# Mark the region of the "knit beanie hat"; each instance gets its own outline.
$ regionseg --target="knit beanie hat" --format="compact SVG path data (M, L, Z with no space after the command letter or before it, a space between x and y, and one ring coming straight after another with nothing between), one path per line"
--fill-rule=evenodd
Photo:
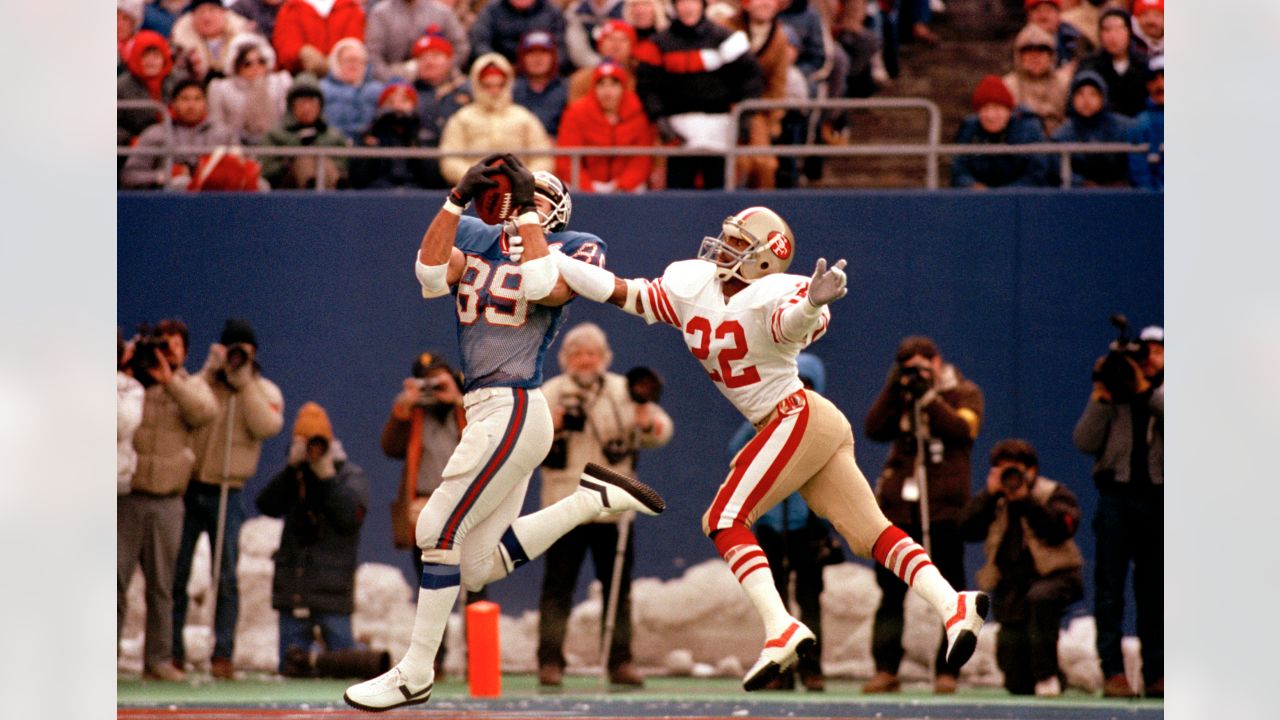
M411 99L414 105L417 106L418 96L416 90L406 82L400 81L395 81L388 84L379 95L376 106L381 107L397 92L405 92Z
M1132 7L1132 15L1137 16L1147 11L1155 10L1164 13L1164 0L1134 0Z
M248 320L234 318L227 320L222 331L219 342L225 346L243 343L257 347L256 335Z
M611 78L626 85L627 71L617 64L610 61L606 61L599 64L592 72L591 76L592 88L605 78Z
M1061 0L1024 0L1024 10L1029 11L1040 4L1047 3L1052 4L1060 9L1062 4Z
M299 408L293 428L293 436L307 439L318 436L330 440L334 438L331 424L326 412L323 407L312 401L308 401Z
M323 93L313 74L304 72L297 75L286 96L286 106L291 105L295 99L302 97L311 97L320 99L322 108L324 100Z
M627 21L616 19L610 19L605 22L598 25L592 30L592 37L597 44L610 35L617 33L621 33L627 36L633 45L637 42L637 35L635 30Z
M1011 93L999 75L986 75L979 83L972 96L972 105L975 112L979 111L985 105L994 103L1005 107L1011 110L1015 107L1015 102Z

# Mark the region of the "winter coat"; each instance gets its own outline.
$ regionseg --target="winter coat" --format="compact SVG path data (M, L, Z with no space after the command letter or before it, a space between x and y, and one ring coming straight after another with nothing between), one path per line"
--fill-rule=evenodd
M532 6L525 10L516 10L505 0L490 0L479 13L469 32L473 62L487 53L498 53L513 65L516 61L519 42L526 33L535 30L547 31L555 38L557 55L563 69L568 69L569 55L564 43L565 33L565 20L558 6L550 0L536 0Z
M225 63L225 51L233 38L248 31L249 22L244 18L231 11L226 11L226 27L218 37L211 39L202 38L196 31L194 25L194 16L190 13L183 14L174 24L170 40L176 55L180 61L185 53L195 50L202 58L210 76L220 76L230 74L230 70Z
M635 453L630 453L615 463L610 463L602 449L609 440L622 440L628 449L650 449L665 446L673 436L674 425L667 413L655 403L648 404L652 425L647 431L635 425L635 404L630 398L626 377L607 371L600 382L589 388L582 388L566 373L546 380L542 388L548 408L571 404L566 398L577 397L586 417L583 431L560 431L556 436L565 441L567 462L563 468L542 467L541 506L546 507L570 495L577 489L582 470L587 463L593 462L617 472L631 476L635 476ZM598 522L617 522L619 517L615 515Z
M541 121L549 136L556 136L562 117L568 102L568 84L561 77L555 77L540 91L533 90L525 76L515 78L512 94L515 103L530 110Z
M218 486L224 478L224 464L230 487L238 490L256 472L262 442L278 434L283 427L283 397L278 387L255 370L252 379L242 388L237 390L227 383L222 370L215 371L202 369L202 376L211 388L218 402L217 416L214 421L198 429L193 440L196 456L195 481ZM231 451L226 453L228 422L231 426ZM230 413L234 400L234 416Z
M350 177L352 186L357 189L374 188L427 187L431 176L425 159L399 158L353 158L350 163ZM387 108L379 111L372 124L362 135L360 145L364 147L397 148L418 147L420 121L415 114L402 114Z
M212 80L208 88L208 103L210 119L236 132L242 142L251 145L261 144L269 130L280 122L285 113L287 93L293 82L292 76L286 71L272 72L254 81L250 81L233 73L229 77ZM227 49L224 66L234 69L234 60L240 48L246 45L255 45L270 68L275 67L275 54L270 45L259 35L248 33L234 38Z
M439 85L433 86L420 79L414 81L413 86L418 96L418 114L420 122L419 144L426 147L438 147L444 127L450 117L462 107L470 103L472 99L472 92L469 84L464 76L457 74Z
M286 147L314 146L321 147L346 147L350 145L348 138L340 132L330 127L322 117L313 125L304 126L297 121L291 113L286 112L284 121L268 133L263 144L267 146ZM263 156L261 160L263 177L274 187L279 187L284 181L295 158L276 156ZM345 157L332 156L330 158L344 175L347 170L347 161Z
M228 6L233 11L250 21L254 32L267 39L272 37L276 18L281 7L281 4L269 4L263 0L236 0Z
M151 100L167 105L172 96L172 92L179 79L173 72L174 65L169 45L163 38L152 32L138 32L131 41L125 70L117 78L117 100ZM117 145L130 145L146 128L160 120L159 110L135 109L117 111ZM144 51L152 47L160 49L166 60L158 76L148 81L142 78L141 56Z
M1091 47L1090 41L1086 38L1082 32L1070 23L1060 22L1055 38L1056 42L1055 54L1057 67L1062 68L1073 69L1073 63L1083 56Z
M1014 98L1015 103L1028 109L1040 117L1044 124L1044 132L1050 135L1064 121L1072 72L1072 67L1060 67L1041 77L1034 77L1020 70L1018 55L1021 48L1031 45L1044 45L1055 46L1056 41L1047 33L1035 25L1027 25L1017 35L1014 45L1014 70L1002 78Z
M1020 186L1038 187L1047 184L1050 164L1046 155L989 155L955 155L951 164L951 181L953 187L972 187L977 182L989 187ZM1004 132L993 135L983 129L977 115L971 115L962 123L955 140L956 144L1026 144L1046 142L1040 120L1034 115L1019 108L1013 112Z
M364 35L365 21L364 11L357 0L336 0L326 16L321 16L310 0L285 0L278 12L271 42L279 56L279 67L295 74L303 70L300 58L301 49L308 45L315 47L320 53L327 56L335 43L344 38L362 39Z
M231 129L207 118L194 126L187 126L174 122L171 126L171 134L164 124L158 123L147 128L138 139L135 148L159 148L171 146L188 146L205 148L209 153L220 146L238 144L239 138ZM173 175L162 175L165 160L163 156L134 155L129 157L125 163L121 179L122 186L128 188L148 188L165 187ZM199 159L198 155L178 155L173 158L175 167L180 164L186 167L188 176L194 176Z
M666 30L653 34L650 49L637 53L637 90L650 117L655 120L685 113L727 114L733 104L745 99L759 97L763 91L763 81L759 65L749 50L749 42L744 33L734 33L704 18L691 27L674 20Z
M117 371L117 495L124 495L130 492L132 478L137 466L137 452L133 445L133 438L141 423L144 401L144 389L138 381L124 372Z
M566 26L565 31L565 42L569 59L576 68L592 68L601 62L602 58L598 53L595 44L593 34L596 27L612 19L623 19L624 0L604 0L603 7L597 9L592 0L580 0L576 2L570 2L565 11Z
M359 139L362 132L370 126L377 112L378 99L386 84L373 79L371 69L366 71L365 81L358 85L351 85L337 78L332 72L319 82L324 98L324 115L330 125L344 133L347 137L355 140Z
M284 612L303 607L318 612L349 614L354 611L354 590L360 532L368 507L369 481L364 471L346 458L336 438L332 443L337 473L333 478L320 479L306 462L285 467L271 479L256 498L256 506L263 515L284 519L279 546L273 557L275 565L272 586L272 608Z
M1106 403L1091 399L1076 424L1072 438L1078 450L1094 457L1093 473L1095 481L1102 487L1128 486L1131 480L1131 456L1133 448L1133 403L1122 404ZM1162 383L1147 395L1139 395L1134 401L1145 403L1148 417L1145 430L1148 448L1148 474L1153 485L1163 486L1163 421L1164 387Z
M179 496L185 492L196 463L195 433L211 424L218 415L219 409L214 394L203 377L189 375L185 369L177 368L168 386L153 384L145 390L141 424L133 436L134 447L137 452L137 466L131 483L133 492L159 496Z
M1164 107L1149 101L1146 110L1138 116L1129 131L1129 142L1137 144L1148 144L1151 148L1145 153L1130 153L1129 158L1130 180L1135 187L1158 191L1164 191Z
M510 64L500 55L493 53L480 57L471 67L470 81L473 88L479 87L479 70L491 64L498 66L506 74L507 82L501 95L493 104L481 93L477 94L471 103L461 108L446 122L440 142L441 150L468 150L477 152L477 157L458 156L443 158L440 164L441 174L448 183L456 184L471 165L488 152L502 149L523 148L526 152L520 155L521 161L532 171L554 169L554 163L550 155L532 155L537 151L551 148L552 144L540 120L528 110L514 103L512 99L513 72Z
M1026 588L1034 581L1055 573L1083 569L1083 555L1072 538L1079 525L1080 509L1075 495L1066 486L1044 477L1036 477L1026 498L1011 503L1003 494L993 494L984 489L969 502L961 516L960 531L967 541L983 541L986 563L975 575L978 588L990 592L1005 584ZM1010 535L1011 520L1018 522L1018 528Z
M632 91L626 90L623 95L616 124L608 121L595 94L591 93L571 103L566 110L561 122L557 145L564 147L583 146L618 147L626 146L651 147L655 141L654 130L645 113L638 96ZM616 191L631 192L645 185L653 164L652 155L630 156L583 156L579 178L581 189L595 192L597 183L613 183ZM557 160L557 175L568 185L571 181L572 159L568 156L559 156Z
M396 77L407 80L413 76L402 65L412 59L412 49L415 42L423 36L427 27L436 25L440 33L453 45L455 65L460 65L469 57L470 45L465 29L450 8L435 0L383 0L369 10L365 26L364 39L375 78L384 82Z
M1089 56L1081 61L1079 72L1090 71L1097 73L1107 84L1107 98L1111 111L1133 118L1145 109L1148 97L1145 75L1149 60L1144 56L1133 52L1128 53L1128 66L1123 74L1117 71L1112 57L1105 52Z
M1087 142L1099 143L1127 142L1131 121L1123 116L1110 112L1106 102L1107 89L1104 81L1097 74L1090 71L1081 71L1073 82L1072 95L1083 84L1090 83L1100 88L1103 99L1103 105L1099 112L1088 118L1080 116L1073 107L1068 107L1068 120L1053 133L1051 141L1068 143ZM1129 186L1128 156L1124 154L1089 154L1077 153L1071 155L1072 187L1082 187L1087 182L1104 186ZM1059 170L1060 160L1056 155L1049 158L1049 180L1056 181L1060 174Z
M827 60L824 39L826 35L821 17L815 7L809 4L809 0L793 0L779 11L776 19L788 25L795 31L801 42L795 65L808 78L825 66Z
M179 9L177 13L171 12L158 1L152 2L147 2L144 8L144 18L140 30L150 30L156 32L166 39L170 38L173 26L186 10L185 6Z
M929 510L932 521L958 520L961 511L970 498L970 456L984 409L983 395L977 385L965 378L952 365L945 365L934 386L939 396L927 405L923 413L928 432L925 451ZM917 503L903 500L902 491L905 480L914 475L918 440L911 425L912 407L901 396L895 382L890 381L884 388L874 402L865 419L866 435L873 441L893 443L884 468L876 483L875 492L880 506L889 520L900 526L919 522ZM928 446L936 439L942 446L940 457Z

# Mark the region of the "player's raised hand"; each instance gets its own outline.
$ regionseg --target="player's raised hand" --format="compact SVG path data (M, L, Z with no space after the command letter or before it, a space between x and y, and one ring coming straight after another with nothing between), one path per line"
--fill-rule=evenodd
M535 183L533 174L518 158L510 154L504 154L502 158L502 163L497 167L510 179L512 186L512 202L514 207L518 209L532 208L534 204L534 193Z
M809 285L807 297L809 302L815 307L821 307L841 298L847 294L847 277L843 270L847 262L842 258L828 269L826 258L820 258L816 263L814 272Z
M457 205L463 206L467 204L484 190L498 184L488 176L498 172L496 168L490 167L487 161L496 156L490 156L470 167L454 188L451 195Z

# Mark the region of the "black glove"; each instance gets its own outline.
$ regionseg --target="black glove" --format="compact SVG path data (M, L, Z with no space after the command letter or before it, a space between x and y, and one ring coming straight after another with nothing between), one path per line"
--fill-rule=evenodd
M663 117L656 122L656 127L659 138L664 144L673 143L683 145L686 143L686 138L682 135L672 126L669 118Z
M499 170L489 164L503 156L497 154L493 154L471 166L450 193L451 201L460 206L465 206L478 194L485 189L495 186L496 182L489 177Z
M502 162L497 168L510 179L512 186L512 204L519 211L534 209L534 192L535 184L533 173L517 158L509 153L501 156Z

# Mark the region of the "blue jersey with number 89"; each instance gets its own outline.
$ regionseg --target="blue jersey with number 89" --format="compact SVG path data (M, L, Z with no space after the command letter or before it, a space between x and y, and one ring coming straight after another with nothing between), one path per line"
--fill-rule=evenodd
M458 336L465 382L464 392L487 387L537 388L542 385L544 355L564 321L564 307L550 307L528 302L520 292L522 279L520 265L512 261L503 253L502 226L485 224L477 218L462 216L455 237L455 245L466 257L466 265L459 282L452 287L458 323ZM565 254L604 267L606 244L593 234L563 230L546 236L547 244Z

